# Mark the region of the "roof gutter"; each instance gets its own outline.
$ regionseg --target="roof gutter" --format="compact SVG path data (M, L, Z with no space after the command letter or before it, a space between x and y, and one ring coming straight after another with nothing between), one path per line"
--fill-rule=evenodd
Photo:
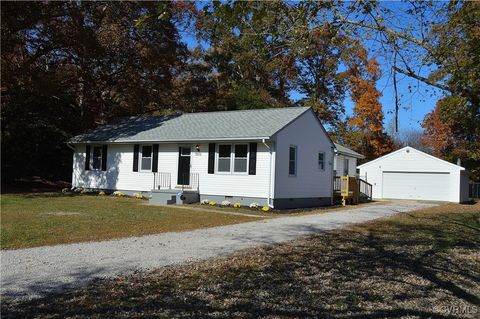
M123 144L146 143L159 143L163 144L172 143L198 142L202 142L225 141L250 141L255 140L260 141L269 140L271 137L244 137L242 138L212 138L204 139L206 138L194 139L170 140L142 140L120 141L77 141L79 142L73 141L67 143L74 144L93 144L97 143L112 144Z

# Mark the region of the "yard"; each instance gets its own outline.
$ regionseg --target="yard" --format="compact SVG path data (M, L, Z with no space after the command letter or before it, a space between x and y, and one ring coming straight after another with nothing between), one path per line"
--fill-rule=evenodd
M33 193L29 194L1 194L1 249L9 249L78 242L102 240L132 236L146 235L172 231L181 231L259 220L254 217L224 214L218 212L196 211L173 207L153 206L145 205L145 201L129 198L116 198L109 196L95 196L65 195L58 193Z
M472 205L448 204L410 213L399 214L389 218L278 245L251 249L229 256L177 267L166 267L150 273L140 273L111 280L100 280L86 287L30 301L13 301L6 299L2 302L2 315L9 317L35 316L40 317L210 317L220 318L239 317L280 317L379 318L387 317L478 318L480 301L480 204Z

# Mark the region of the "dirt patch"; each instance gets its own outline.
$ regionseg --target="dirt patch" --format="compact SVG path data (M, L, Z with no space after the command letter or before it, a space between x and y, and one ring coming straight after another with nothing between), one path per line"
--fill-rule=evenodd
M58 211L54 212L50 212L44 213L45 215L56 216L75 216L84 215L84 214L77 212L61 211Z

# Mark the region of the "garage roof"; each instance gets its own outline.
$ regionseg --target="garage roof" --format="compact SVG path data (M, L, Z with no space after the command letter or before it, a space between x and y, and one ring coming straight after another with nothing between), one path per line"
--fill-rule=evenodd
M378 158L371 161L358 166L357 167L357 168L361 168L382 160L395 154L399 153L403 151L412 151L437 161L441 162L450 166L454 168L456 168L460 170L465 170L465 168L463 167L449 162L436 157L421 151L409 146L400 149L396 151L390 153Z

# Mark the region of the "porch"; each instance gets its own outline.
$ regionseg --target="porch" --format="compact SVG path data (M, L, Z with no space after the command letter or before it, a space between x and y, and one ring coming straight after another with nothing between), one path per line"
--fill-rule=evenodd
M363 179L358 176L355 176L356 185L357 189L358 196L358 200L363 201L372 201L372 185ZM333 181L333 185L334 195L339 195L343 192L341 191L350 188L345 183L344 179L342 179L342 176L335 176Z
M172 174L168 172L154 172L153 189L152 187L150 203L155 204L162 204L166 205L177 204L179 205L193 203L199 201L199 173L183 173L178 175L175 184L172 180Z

